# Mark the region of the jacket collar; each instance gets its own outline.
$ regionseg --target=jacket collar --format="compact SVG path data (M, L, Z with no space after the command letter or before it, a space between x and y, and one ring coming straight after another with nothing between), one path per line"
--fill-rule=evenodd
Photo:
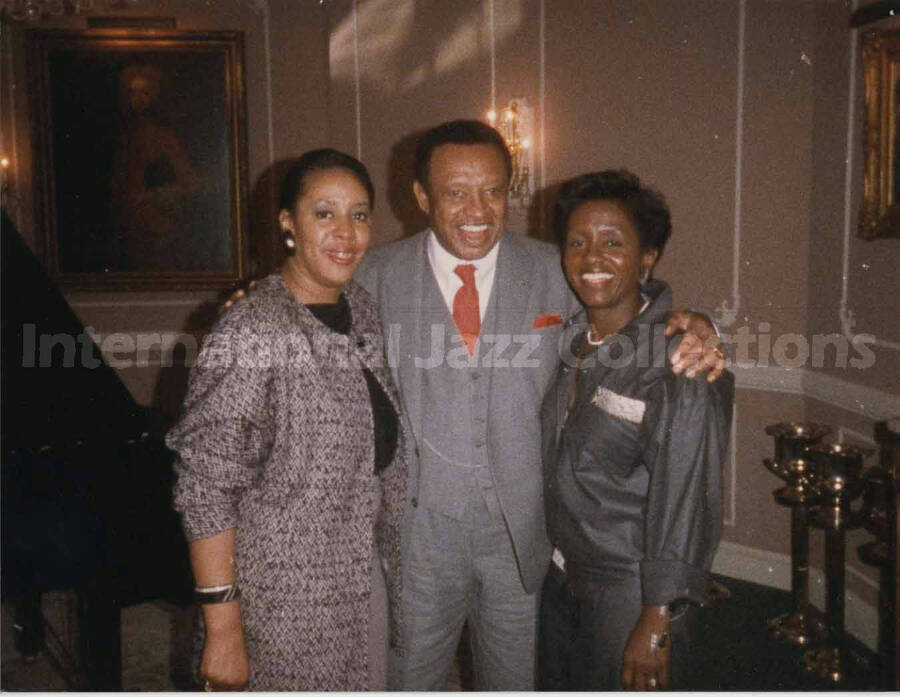
M654 324L666 321L666 315L672 308L672 292L670 286L662 280L652 279L642 289L642 294L649 299L649 304L644 311L634 317L622 328L615 334L629 336L636 335L641 324ZM577 325L587 326L587 319L586 310L582 307L564 322L565 329Z

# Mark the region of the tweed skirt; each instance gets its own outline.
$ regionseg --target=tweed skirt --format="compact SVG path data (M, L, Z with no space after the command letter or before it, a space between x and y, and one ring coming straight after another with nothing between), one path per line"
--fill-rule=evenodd
M370 600L370 612L368 649L369 661L368 670L370 691L385 691L387 679L389 635L389 610L387 590L383 562L377 547L373 544L371 565L372 575L372 582ZM380 505L381 487L377 486L375 507L376 511Z

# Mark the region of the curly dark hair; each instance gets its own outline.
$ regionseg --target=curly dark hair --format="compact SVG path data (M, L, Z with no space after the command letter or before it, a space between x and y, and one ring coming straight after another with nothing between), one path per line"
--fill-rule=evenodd
M337 168L345 170L354 175L367 192L370 206L374 209L375 199L375 191L369 174L365 166L353 156L330 148L325 148L308 151L295 160L288 169L283 180L279 201L280 209L292 212L299 198L304 194L306 177L313 172Z
M439 146L448 144L467 145L488 144L496 146L503 156L507 178L511 177L512 169L512 162L510 153L504 140L500 133L490 126L482 122L474 120L456 120L443 123L425 132L417 143L415 154L415 178L427 191L430 160L434 151Z
M607 170L582 174L564 182L559 191L553 213L553 233L561 246L565 243L568 222L571 216L581 204L591 201L613 201L621 205L629 215L639 235L641 251L656 249L659 259L672 232L671 215L663 194L641 185L640 179L628 170L617 170Z

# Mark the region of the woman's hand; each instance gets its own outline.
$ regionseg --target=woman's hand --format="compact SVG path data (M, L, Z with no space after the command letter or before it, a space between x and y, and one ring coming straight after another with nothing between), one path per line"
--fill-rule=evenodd
M204 606L204 618L206 626L206 635L199 672L199 678L206 691L237 691L246 689L249 680L250 668L249 660L245 645L238 601L213 605Z
M201 604L205 628L205 641L198 676L206 691L246 689L249 680L250 666L244 639L239 599L226 602L211 602ZM229 528L212 536L195 540L189 543L189 552L196 585L201 588L223 586L236 583L235 564L235 528Z
M673 372L677 374L684 371L687 377L691 378L708 371L707 381L712 382L719 378L726 366L726 362L721 340L717 336L715 328L705 315L687 310L670 312L666 330L666 337L679 333L684 334L681 342L672 357Z
M641 691L661 689L668 689L670 685L670 676L669 669L671 649L671 639L668 634L669 622L669 612L667 606L649 606L644 608L636 625L629 636L624 652L621 680L624 689Z

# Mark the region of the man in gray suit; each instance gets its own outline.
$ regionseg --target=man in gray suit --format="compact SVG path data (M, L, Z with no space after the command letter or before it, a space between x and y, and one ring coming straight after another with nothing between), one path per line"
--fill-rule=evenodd
M542 496L540 404L558 363L563 321L578 305L562 274L558 249L548 244L504 232L511 158L500 134L476 120L443 123L425 134L417 147L414 192L420 208L429 216L430 230L370 252L356 276L378 301L391 363L412 433L407 513L403 528L405 655L392 657L389 689L444 690L464 623L469 620L476 690L533 690L538 593L550 559ZM689 358L687 348L706 339L713 330L707 321L682 312L674 323L695 333L676 362L690 373L714 367L713 376L723 367L712 347Z

